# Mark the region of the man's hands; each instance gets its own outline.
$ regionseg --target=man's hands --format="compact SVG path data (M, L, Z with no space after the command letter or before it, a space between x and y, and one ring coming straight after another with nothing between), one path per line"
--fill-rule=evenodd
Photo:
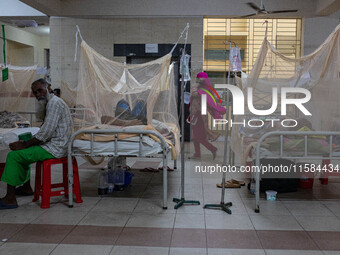
M20 150L25 149L30 147L35 146L42 144L42 142L34 137L33 138L27 141L19 141L9 144L10 149L14 151L16 150Z
M9 144L10 149L14 151L19 150L25 149L26 147L24 141L19 141Z

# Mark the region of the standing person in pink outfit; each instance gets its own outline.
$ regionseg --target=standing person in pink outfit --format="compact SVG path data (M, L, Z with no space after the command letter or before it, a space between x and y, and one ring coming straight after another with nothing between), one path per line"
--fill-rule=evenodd
M193 139L195 151L194 155L189 158L201 158L200 148L200 144L206 147L212 154L214 160L216 156L217 148L211 144L208 140L215 141L219 136L219 134L209 129L208 124L208 115L202 115L201 110L201 94L207 94L207 109L210 114L216 119L221 119L222 115L226 113L226 109L223 107L215 103L214 99L209 96L206 91L213 91L212 87L209 80L208 76L205 72L201 72L197 74L197 81L196 85L192 89L191 93L190 106L190 122L192 126L193 134Z

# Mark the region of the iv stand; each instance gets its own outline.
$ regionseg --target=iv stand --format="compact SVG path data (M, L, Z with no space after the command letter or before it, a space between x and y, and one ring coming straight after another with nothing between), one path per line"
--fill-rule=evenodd
M221 200L220 204L208 204L204 205L205 210L206 209L214 209L219 208L229 214L232 214L231 210L228 208L232 206L232 202L228 202L226 203L224 202L225 198L225 187L226 173L227 172L223 171L222 178L222 183ZM225 136L224 150L223 165L221 166L227 166L227 153L228 155L228 164L230 164L232 160L230 146L228 141L229 135L229 125L226 127ZM230 91L228 90L227 90L227 105L226 115L229 120L230 95ZM228 85L230 82L230 58L229 56L229 60L228 81ZM232 44L233 42L229 41L230 43L230 48L229 55L230 55Z
M184 195L185 176L185 172L184 151L184 117L185 119L184 112L184 66L183 69L183 73L181 79L181 198L173 198L173 202L177 203L176 204L173 209L177 209L183 205L186 204L200 205L200 201L189 200L185 200ZM185 52L185 48L184 46L182 53L182 58L184 61Z

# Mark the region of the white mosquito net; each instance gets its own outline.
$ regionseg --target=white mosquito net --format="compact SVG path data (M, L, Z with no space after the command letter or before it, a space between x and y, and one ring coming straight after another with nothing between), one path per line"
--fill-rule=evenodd
M23 67L8 65L7 66L9 70L8 80L2 82L2 76L1 72L5 67L2 65L0 65L0 113L1 111L16 112L20 112L35 111L35 99L31 92L31 85L36 77L36 66Z
M247 92L247 88L253 88L253 104L255 109L270 109L272 105L272 88L277 88L278 92L278 105L277 109L273 114L265 116L258 116L249 112L248 107L245 107L245 116L235 115L235 122L241 122L246 118L246 126L249 119L295 119L299 124L293 128L285 128L277 121L273 128L270 122L264 121L265 125L260 128L243 127L239 125L233 126L232 135L232 144L233 151L242 156L246 147L250 142L255 141L265 133L273 130L297 131L304 126L308 126L311 130L320 131L340 131L340 75L340 24L320 47L314 53L295 59L290 58L277 51L269 41L265 38L263 42L254 66L248 77L242 78L238 85L243 91L246 99ZM303 104L313 116L306 116L298 109L294 106L287 106L287 116L281 116L280 99L280 89L283 87L295 87L308 89L311 94L311 98L308 102ZM293 93L288 96L294 98L304 97L304 95L298 93L294 94Z
M170 66L171 54L168 54L161 58L144 64L127 65L109 60L98 53L82 40L79 65L78 85L75 92L76 96L75 104L77 109L84 109L79 111L78 110L76 115L83 127L88 126L102 124L102 123L121 126L123 122L136 120L136 124L151 125L157 129L163 135L168 138L167 133L171 133L174 135L173 139L176 146L176 151L179 152L179 132L176 99L175 95L174 78L172 64Z

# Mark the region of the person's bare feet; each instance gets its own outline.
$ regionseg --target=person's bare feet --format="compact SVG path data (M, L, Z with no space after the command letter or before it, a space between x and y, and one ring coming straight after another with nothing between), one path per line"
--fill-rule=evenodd
M31 184L26 185L26 182L22 187L22 191L29 194L32 193L33 195L33 190L31 186L29 185Z
M34 193L32 188L30 184L30 181L28 181L21 186L16 188L15 190L15 194L21 196L29 196L34 194L32 193Z
M17 205L17 201L15 197L14 198L10 198L6 196L0 199L0 200L3 204L12 205Z
M213 159L214 160L215 160L217 152L217 151L216 149L213 153L212 151Z

